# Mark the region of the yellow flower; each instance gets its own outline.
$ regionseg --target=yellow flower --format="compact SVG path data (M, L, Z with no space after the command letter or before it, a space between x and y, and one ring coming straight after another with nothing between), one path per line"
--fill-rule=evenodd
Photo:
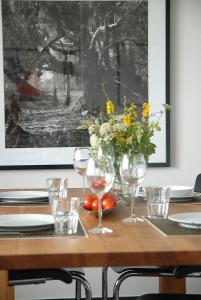
M128 127L130 127L131 123L131 119L129 115L125 115L127 116L123 116L122 120L123 118L123 124L127 126Z
M133 118L136 119L137 119L137 115L138 116L136 111L134 111L133 114Z
M150 107L150 105L149 104L145 102L144 104L143 102L142 109L143 109L142 113L142 117L145 118L149 115Z
M113 102L109 99L107 99L106 104L106 112L109 116L110 115L114 113L114 106Z
M136 109L137 107L135 103L131 103L129 110L130 114L131 117L135 119L137 119L137 115L138 117Z
M135 103L131 103L130 108L133 110L135 110L137 106L136 107Z

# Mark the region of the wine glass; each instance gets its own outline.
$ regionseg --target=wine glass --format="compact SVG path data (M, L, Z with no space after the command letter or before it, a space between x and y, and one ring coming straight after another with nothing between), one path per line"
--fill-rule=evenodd
M73 163L74 167L78 174L82 176L82 193L84 199L86 187L85 182L85 177L87 165L89 157L89 153L90 151L89 147L78 147L76 148L75 148L73 156Z
M86 176L89 187L92 191L93 192L97 194L98 200L98 225L90 230L88 231L91 233L98 234L102 234L111 233L112 229L103 226L102 221L102 200L101 200L103 193L105 193L109 191L113 185L115 174L112 162L110 159L103 157L100 158L96 157L97 158L93 157L89 158L88 164L86 172Z
M112 145L108 145L104 147L103 146L99 146L97 152L97 157L100 159L107 159L111 160L112 164L114 164L115 157L114 153L114 149L113 149Z
M127 154L124 154L121 159L120 168L120 174L122 181L123 181L130 186L132 190L131 205L131 212L130 217L123 219L123 222L132 222L143 221L143 219L139 217L136 217L135 210L135 198L136 198L138 194L139 184L143 181L146 171L146 162L143 154L135 154L131 155Z

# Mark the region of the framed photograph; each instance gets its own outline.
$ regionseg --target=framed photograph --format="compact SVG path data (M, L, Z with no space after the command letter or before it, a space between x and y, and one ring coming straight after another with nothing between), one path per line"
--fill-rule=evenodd
M89 146L89 136L85 130L78 129L87 112L98 112L104 106L107 96L112 99L117 109L122 109L124 96L138 105L148 101L154 111L160 111L163 104L169 103L169 0L94 1L38 0L1 0L0 45L0 89L1 93L0 110L0 169L72 168L74 147ZM170 128L169 113L165 112L161 120L161 131L154 136L153 141L156 145L156 153L150 157L150 166L170 166Z

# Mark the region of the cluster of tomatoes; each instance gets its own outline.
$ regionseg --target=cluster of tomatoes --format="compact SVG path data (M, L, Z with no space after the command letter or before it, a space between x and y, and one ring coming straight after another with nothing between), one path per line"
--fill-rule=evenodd
M98 199L96 195L90 194L86 194L84 198L83 208L90 211L97 211L98 209ZM116 206L116 197L111 193L110 192L103 194L103 195L101 199L102 201L102 209L108 209L112 208Z

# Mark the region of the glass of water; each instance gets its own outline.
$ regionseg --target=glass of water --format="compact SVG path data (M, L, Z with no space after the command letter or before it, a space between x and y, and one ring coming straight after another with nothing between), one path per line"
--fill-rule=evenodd
M61 197L67 197L68 193L67 191L68 185L68 179L66 178L48 178L46 182L47 183L47 187L49 199L50 206L52 203L53 199L55 199Z
M143 189L145 192L145 197L147 201L148 216L153 219L163 219L167 218L168 214L169 203L170 199L170 189L167 187L144 187Z
M67 197L60 197L54 199L51 207L52 209L52 213L54 218L54 222L55 232L59 233L68 234L74 234L77 232L79 216L79 207L80 199L76 197L69 198Z

